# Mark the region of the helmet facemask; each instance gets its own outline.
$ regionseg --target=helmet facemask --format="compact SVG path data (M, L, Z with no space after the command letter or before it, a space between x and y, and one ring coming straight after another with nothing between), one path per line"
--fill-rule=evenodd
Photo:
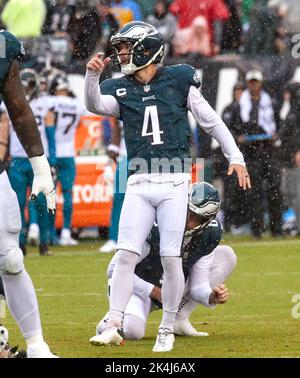
M127 75L133 75L135 72L148 66L152 63L158 63L162 61L164 53L164 45L161 37L158 31L153 27L142 22L135 22L133 26L128 30L122 31L124 28L111 38L111 45L116 53L111 56L113 65L117 65L121 66L121 72ZM123 55L128 55L129 60L128 63L123 63L121 58L123 54L118 53L122 50L121 46L124 42L129 44L128 54ZM136 30L136 34L134 34Z

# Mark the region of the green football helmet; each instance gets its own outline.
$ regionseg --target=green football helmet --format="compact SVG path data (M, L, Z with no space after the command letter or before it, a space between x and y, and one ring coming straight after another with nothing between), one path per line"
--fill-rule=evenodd
M193 229L185 231L185 236L189 236L199 231L204 229L216 216L220 209L221 203L220 196L217 190L210 184L206 182L198 182L190 185L189 194L189 200L188 207L189 211L195 214L199 217L199 225Z
M157 29L148 23L140 21L134 21L126 24L114 35L111 38L110 43L115 52L115 54L111 56L113 65L120 65L122 73L126 75L130 75L139 70L146 67L152 63L157 63L161 62L164 56L164 43L161 35ZM128 64L121 64L120 53L119 55L120 47L120 43L129 43L129 50L130 60Z

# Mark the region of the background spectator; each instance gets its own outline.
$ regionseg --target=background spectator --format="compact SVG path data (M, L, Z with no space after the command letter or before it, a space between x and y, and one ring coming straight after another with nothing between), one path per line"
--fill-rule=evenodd
M118 22L120 27L121 27L128 22L135 21L141 21L143 20L143 16L140 8L136 1L132 0L114 0L112 3L112 12Z
M158 29L161 34L163 38L165 43L166 55L169 53L177 26L177 21L173 14L168 11L168 4L166 0L156 0L154 5L153 14L149 15L146 19L146 21Z
M85 2L81 2L76 8L75 15L70 25L70 38L72 43L73 49L71 61L71 67L69 67L69 72L76 72L84 74L85 70L85 60L95 51L103 51L105 55L109 55L109 50L108 46L110 37L118 28L118 23L117 21L111 12L111 1L107 0L97 0L95 7L91 7Z
M208 27L206 19L202 16L197 16L192 22L191 26L186 28L176 30L173 46L175 55L181 55L190 56L194 57L207 56L211 55L212 50L211 48Z
M23 38L38 37L41 35L41 30L43 26L46 14L46 8L44 0L9 0L6 4L1 14L1 18L7 30L19 38Z
M282 52L283 46L282 47L283 38L281 26L283 21L282 19L283 15L280 11L281 9L278 2L263 0L255 0L250 11L250 19L249 30L246 41L245 49L245 53L249 55L265 54L273 54L278 52Z
M60 37L67 37L70 30L69 26L71 21L75 14L76 6L74 0L47 0L47 15L43 31L44 34L53 34Z
M213 47L212 48L213 54L219 54L221 46L222 30L222 22L229 18L229 12L223 1L224 0L200 0L196 1L180 0L174 0L170 6L170 10L178 19L178 23L180 28L184 28L189 27L194 19L198 16L202 16L206 19L208 26L209 35L210 43Z
M222 208L224 212L224 227L226 231L231 231L239 229L244 223L244 216L241 211L241 204L242 202L241 191L236 188L235 178L227 175L227 162L219 146L214 153L214 158L215 178L220 177L223 183L224 189L224 197L222 203ZM233 135L236 136L236 119L240 112L240 107L239 102L245 87L241 81L235 84L233 91L233 102L225 108L222 114L222 119Z
M238 0L223 0L228 9L230 15L228 19L224 21L222 35L221 51L226 53L233 52L238 52L240 46L241 40L241 30L242 26L241 25L240 16L238 12Z
M244 199L239 203L243 203L243 211L245 218L250 217L252 235L259 239L264 229L264 214L265 210L269 212L270 226L272 236L280 236L282 232L281 224L282 220L282 197L280 189L280 183L281 179L280 170L280 164L275 155L276 150L273 143L276 139L277 128L272 101L268 93L262 90L263 76L261 72L257 70L253 70L246 73L247 88L243 93L239 101L240 109L239 117L235 120L236 128L236 139L244 156L252 183L252 188L248 193L244 192Z
M299 109L300 101L300 83L291 83L285 88L284 95L285 99L284 104L288 101L290 106L289 106L287 114L282 108L281 117L282 125L280 131L280 135L281 145L279 151L279 155L282 165L282 188L285 210L292 209L296 212L296 225L298 233L300 232L300 161L300 113Z

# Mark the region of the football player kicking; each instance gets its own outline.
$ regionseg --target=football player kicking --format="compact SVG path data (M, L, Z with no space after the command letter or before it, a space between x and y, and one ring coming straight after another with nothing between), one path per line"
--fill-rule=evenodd
M188 217L182 251L183 261L183 269L185 277L185 289L176 318L174 329L174 334L186 336L208 336L207 332L199 332L190 324L189 317L191 313L199 303L208 307L213 307L217 304L226 302L229 297L229 291L223 283L236 267L236 255L230 246L218 246L222 236L222 229L220 223L214 219L220 207L219 193L209 183L198 183L192 185L190 191ZM125 310L123 329L125 339L136 340L143 338L145 334L147 319L151 311L161 308L161 285L163 272L159 254L159 235L157 227L153 228L144 246L141 257L143 261L139 262L135 270L134 287L133 294ZM98 345L100 336L107 326L108 313L96 326L96 335L90 339L91 344ZM108 267L109 282L115 266L116 254Z
M12 189L6 173L3 168L0 159L0 275L2 279L8 307L18 325L27 344L27 354L29 358L54 358L43 338L40 316L35 291L31 280L23 264L23 254L19 246L19 235L21 228L21 222L20 211L16 194ZM30 160L34 175L31 198L36 198L40 192L45 194L49 211L55 212L55 189L51 174L50 167L44 152L40 136L35 119L25 97L20 79L18 58L21 58L24 53L21 43L11 34L5 31L0 31L0 38L1 51L6 53L0 56L0 91L16 133Z
M113 55L125 76L103 81L99 87L99 77L106 65L110 62L110 57L103 60L100 53L88 62L85 83L85 102L88 110L95 113L115 117L123 121L125 141L129 160L129 177L119 225L116 262L111 283L110 308L108 326L100 336L100 344L121 344L123 339L119 331L122 327L125 310L133 291L134 271L145 242L156 219L160 235L160 252L164 274L162 289L163 314L153 352L166 352L173 349L174 339L174 323L184 288L184 277L180 252L186 221L190 173L186 168L185 163L190 166L190 139L191 133L187 115L189 109L202 128L215 138L219 143L230 164L228 174L236 172L240 186L245 189L250 187L250 182L243 157L227 127L199 93L200 81L194 68L184 64L166 67L157 67L164 57L164 44L160 33L152 26L143 22L132 22L123 26L111 39L111 44L117 54Z

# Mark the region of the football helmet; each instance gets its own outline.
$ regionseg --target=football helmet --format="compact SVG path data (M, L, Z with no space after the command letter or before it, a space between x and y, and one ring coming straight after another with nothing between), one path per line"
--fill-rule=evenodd
M111 56L113 65L120 65L122 73L126 75L130 75L139 70L146 67L152 63L156 64L162 61L164 54L164 44L162 36L156 28L149 24L141 21L134 21L126 24L114 35L110 38L110 44L115 53ZM125 64L122 64L119 53L121 43L129 43L129 63Z
M55 95L55 92L59 90L68 90L70 89L68 80L67 75L64 71L58 70L53 70L53 71L48 77L48 91L50 95Z
M21 82L26 94L26 98L28 102L29 101L35 97L37 97L39 90L39 80L38 75L35 70L27 68L23 69L20 73Z
M189 236L203 229L215 218L217 214L220 209L221 203L220 197L218 191L210 184L206 182L198 182L190 185L189 194L189 198L188 207L189 211L199 216L199 225L193 229L185 231L185 236Z

